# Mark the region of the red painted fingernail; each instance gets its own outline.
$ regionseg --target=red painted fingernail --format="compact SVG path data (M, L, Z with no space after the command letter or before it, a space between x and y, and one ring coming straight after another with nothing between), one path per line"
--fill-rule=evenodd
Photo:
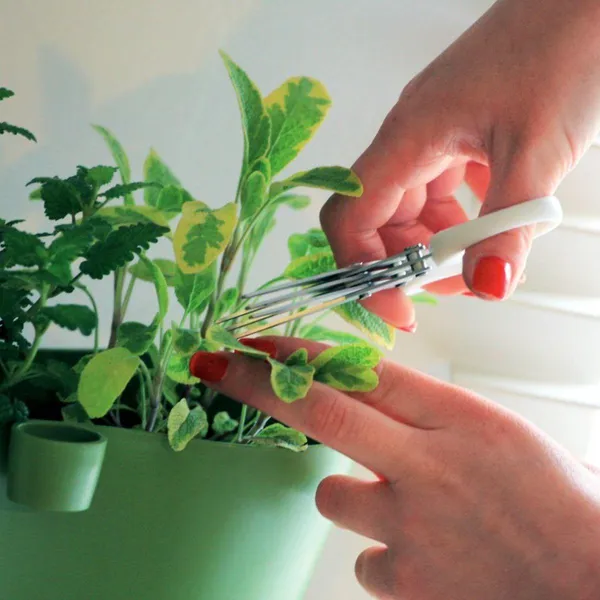
M473 292L469 291L466 291L465 293L464 291L462 295L470 297L476 297L476 296Z
M208 352L198 351L191 357L189 365L190 373L194 376L208 383L218 383L224 378L228 367L228 361L225 356Z
M409 333L413 333L416 331L417 327L417 323L415 321L414 323L407 327L405 327L399 328L403 331Z
M498 257L488 256L480 259L476 265L473 275L472 284L472 288L481 296L485 298L496 299L502 299L507 295L511 280L512 271L510 263L505 260Z
M259 351L267 353L271 357L269 358L275 359L277 355L277 348L274 342L270 340L261 338L244 338L239 340L242 344L249 347Z

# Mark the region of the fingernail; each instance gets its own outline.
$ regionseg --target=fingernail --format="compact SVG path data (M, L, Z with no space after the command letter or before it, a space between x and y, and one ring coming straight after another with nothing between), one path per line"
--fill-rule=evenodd
M462 295L469 297L475 297L475 295L474 293L470 291L466 291L465 293L464 291Z
M239 340L243 345L268 354L270 358L275 359L277 355L277 348L274 342L270 340L261 338L244 338Z
M410 325L411 326L405 327L401 327L400 330L408 333L413 333L416 331L417 327L417 323L415 322Z
M218 383L224 378L228 367L228 361L225 356L208 352L198 351L191 357L189 365L190 373L194 376L208 383Z
M473 275L472 282L472 288L481 296L485 298L496 299L502 299L508 294L512 271L510 263L505 260L498 257L488 256L480 259L476 265Z

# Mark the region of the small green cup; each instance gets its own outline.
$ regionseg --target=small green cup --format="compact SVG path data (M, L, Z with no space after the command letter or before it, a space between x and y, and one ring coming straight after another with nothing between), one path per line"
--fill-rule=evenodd
M66 512L78 512L87 510L91 504L100 474L106 449L106 438L97 432L78 425L47 421L30 421L13 426L11 434L8 461L7 494L10 501L38 510Z

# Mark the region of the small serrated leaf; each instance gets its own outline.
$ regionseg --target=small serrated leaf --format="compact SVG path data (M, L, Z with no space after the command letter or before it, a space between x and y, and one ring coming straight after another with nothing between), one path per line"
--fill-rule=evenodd
M97 317L96 313L86 306L74 304L63 304L55 306L44 307L41 312L53 322L60 327L73 331L78 331L85 336L91 335L97 326Z
M121 197L126 197L137 190L152 187L161 188L160 184L153 182L132 182L125 184L118 184L110 188L101 194L99 194L107 199L113 199Z
M41 195L44 206L45 215L51 220L60 220L70 215L75 215L82 211L82 200L79 192L73 184L56 178L52 178L42 182ZM40 179L36 179L31 181L36 183Z
M198 437L205 437L208 431L208 419L206 413L202 407L198 406L191 410L189 409L186 399L181 399L170 411L167 423L168 438L171 448L176 451L182 451L193 438Z
M174 351L182 355L189 356L197 350L201 343L201 339L200 334L196 331L173 326L172 328L173 338L173 347Z
M14 91L4 87L0 87L0 101L7 99L14 96Z
M87 173L87 177L93 184L97 189L104 186L111 182L117 169L116 167L107 166L99 165L88 169Z
M0 135L7 133L17 136L23 137L31 141L37 142L37 140L33 133L26 129L25 128L13 125L6 122L0 122Z
M94 279L99 279L132 261L134 256L148 249L151 244L156 242L169 229L150 223L122 227L111 232L105 240L97 242L86 252L84 261L80 267L80 271Z

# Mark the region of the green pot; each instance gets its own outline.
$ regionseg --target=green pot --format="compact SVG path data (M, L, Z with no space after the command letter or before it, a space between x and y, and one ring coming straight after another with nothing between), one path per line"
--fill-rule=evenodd
M12 428L8 457L7 496L13 502L39 510L74 512L87 510L91 504L101 470L106 448L106 438L97 431L73 424L44 421L30 421L16 425Z
M258 600L301 600L330 526L318 513L313 500L317 485L326 475L349 472L350 460L318 444L299 455L285 450L193 440L180 454L170 450L164 435L107 427L95 427L108 441L103 467L91 507L83 513L57 513L28 510L8 501L0 488L0 597L12 600Z

